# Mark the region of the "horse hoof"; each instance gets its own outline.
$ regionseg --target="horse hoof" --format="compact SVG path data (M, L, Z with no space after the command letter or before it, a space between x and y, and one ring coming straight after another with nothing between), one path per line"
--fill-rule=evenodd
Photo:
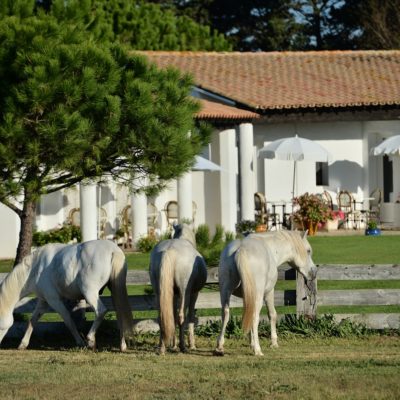
M96 349L96 342L93 340L88 340L87 347L92 350L95 351Z
M270 348L279 348L279 347L278 343L272 343L270 346Z
M254 353L256 357L257 356L264 356L264 354L260 351Z
M18 347L18 350L26 350L27 348L27 346L26 345L21 343Z
M125 345L126 346L121 346L120 349L121 352L126 352L127 350L127 346Z
M214 356L224 356L224 351L219 349L215 349L213 353Z

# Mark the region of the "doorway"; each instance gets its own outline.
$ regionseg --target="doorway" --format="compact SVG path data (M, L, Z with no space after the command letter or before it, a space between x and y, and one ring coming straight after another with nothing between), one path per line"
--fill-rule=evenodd
M393 163L386 154L383 157L383 198L384 202L390 202L390 195L393 191Z

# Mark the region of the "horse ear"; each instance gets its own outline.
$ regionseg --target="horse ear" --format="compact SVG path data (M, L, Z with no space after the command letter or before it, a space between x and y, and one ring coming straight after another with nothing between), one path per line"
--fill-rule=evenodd
M308 235L308 230L307 230L303 233L302 238L305 239L306 239Z

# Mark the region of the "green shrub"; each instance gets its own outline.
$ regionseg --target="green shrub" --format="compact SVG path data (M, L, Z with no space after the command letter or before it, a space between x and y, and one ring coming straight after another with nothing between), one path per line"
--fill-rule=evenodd
M38 231L33 233L33 239L32 244L38 247L42 246L48 243L68 243L74 240L80 243L81 239L81 232L80 228L72 225L63 225L61 228L48 231Z
M313 320L302 317L298 318L296 315L286 314L284 318L277 324L277 328L279 335L300 335L306 337L344 337L369 335L377 332L362 324L356 323L346 319L336 323L333 314L325 314ZM210 337L218 335L221 329L221 320L216 321L209 321L205 324L196 328L196 335ZM239 338L244 336L241 328L241 318L233 316L228 322L226 332L226 337L230 337ZM259 325L259 336L269 338L271 333L269 322L263 321Z
M218 246L224 243L224 228L219 224L216 225L216 230L211 242L211 245L214 246Z
M150 252L158 242L159 242L154 235L149 235L147 236L141 237L138 241L136 245L137 249L141 252L146 253Z
M196 240L196 244L198 248L205 248L209 246L210 240L210 231L208 225L204 224L200 224L202 225L199 225L195 233Z
M255 232L256 226L257 226L257 222L256 221L248 220L243 220L239 222L238 222L235 227L238 234L246 234L250 233Z

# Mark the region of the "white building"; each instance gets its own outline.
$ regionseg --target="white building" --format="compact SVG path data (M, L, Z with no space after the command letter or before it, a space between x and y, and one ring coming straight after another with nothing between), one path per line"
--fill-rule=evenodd
M194 75L196 85L192 94L202 102L203 108L197 118L208 121L214 128L213 139L203 155L222 167L220 172L192 171L176 182L171 182L169 189L149 200L142 196L131 196L128 189L112 182L92 190L92 216L88 223L111 239L121 224L124 209L127 216L133 214L133 238L146 234L149 223L161 232L166 230L168 223L164 209L168 201L177 201L180 217L194 217L195 226L206 222L212 230L216 224L222 224L226 230L234 231L236 222L254 218L254 192L265 194L270 211L275 204L289 203L292 196L293 163L257 158L257 150L275 139L297 135L316 141L330 151L333 160L328 164L298 162L296 193L329 191L335 203L337 192L342 189L349 190L358 202L368 198L373 189L382 188L384 196L383 211L390 208L400 196L400 158L376 157L370 155L370 149L389 136L400 134L400 51L327 51L321 52L243 53L165 52L143 52L160 67L175 67ZM38 207L37 230L48 230L66 222L73 209L80 209L79 186L43 198ZM14 257L18 236L18 219L11 211L0 205L1 230L0 235L0 258ZM366 200L362 206L369 206ZM389 219L394 217L389 211Z

